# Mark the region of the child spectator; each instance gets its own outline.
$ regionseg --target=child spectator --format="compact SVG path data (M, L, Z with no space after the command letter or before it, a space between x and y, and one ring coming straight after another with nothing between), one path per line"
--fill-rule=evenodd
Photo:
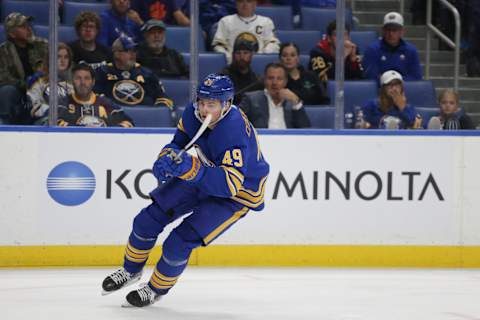
M440 114L437 116L431 118L429 122L428 127L430 129L457 130L462 129L476 129L471 119L459 106L459 98L458 93L451 89L446 89L439 93L438 100L440 107Z

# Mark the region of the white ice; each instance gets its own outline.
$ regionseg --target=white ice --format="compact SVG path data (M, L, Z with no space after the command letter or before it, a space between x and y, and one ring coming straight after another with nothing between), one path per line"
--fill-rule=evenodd
M124 297L133 286L107 296L101 296L100 285L103 278L115 268L81 269L0 269L0 320L6 320L64 320L121 320L125 319L188 320L282 320L286 319L345 320L480 320L480 270L380 269L271 268L209 268L189 267L171 292L154 305L143 309L121 308ZM147 269L142 280L147 281L151 271Z

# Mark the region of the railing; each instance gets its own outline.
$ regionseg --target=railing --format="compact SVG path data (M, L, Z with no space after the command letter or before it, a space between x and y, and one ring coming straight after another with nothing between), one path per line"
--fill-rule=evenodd
M399 3L399 12L402 16L404 15L404 11L405 5L404 0L400 0ZM351 7L353 13L356 9L356 0L351 0Z
M447 43L450 47L454 49L454 89L458 92L459 75L460 63L460 48L461 26L460 15L457 9L450 3L446 0L438 0L447 8L451 11L454 17L455 23L455 42L454 42L432 24L432 0L427 0L427 21L426 50L426 55L425 62L426 68L425 73L426 79L430 79L430 69L431 41L431 31L442 40Z

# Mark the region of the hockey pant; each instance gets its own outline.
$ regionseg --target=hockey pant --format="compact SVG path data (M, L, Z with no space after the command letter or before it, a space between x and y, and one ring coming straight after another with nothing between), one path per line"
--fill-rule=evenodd
M125 270L131 273L135 273L141 271L147 260L150 252L154 246L158 236L167 225L182 217L186 216L180 224L173 229L163 243L162 250L162 255L155 267L148 285L158 294L165 294L173 287L186 266L192 250L200 246L206 246L219 236L237 221L246 215L248 208L230 199L209 196L193 184L174 178L151 192L152 203L141 211L134 219L133 226L125 252L124 263Z

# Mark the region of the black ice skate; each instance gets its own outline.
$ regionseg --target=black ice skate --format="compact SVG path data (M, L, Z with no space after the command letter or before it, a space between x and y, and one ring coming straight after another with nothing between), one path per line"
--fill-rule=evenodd
M106 295L114 292L124 287L132 284L140 280L142 272L134 273L129 273L123 268L116 271L105 278L102 284L103 291L101 295Z
M154 303L159 300L163 296L156 293L150 288L148 284L145 284L142 288L135 290L131 291L126 297L127 303L122 306L125 307L143 307L148 306Z

